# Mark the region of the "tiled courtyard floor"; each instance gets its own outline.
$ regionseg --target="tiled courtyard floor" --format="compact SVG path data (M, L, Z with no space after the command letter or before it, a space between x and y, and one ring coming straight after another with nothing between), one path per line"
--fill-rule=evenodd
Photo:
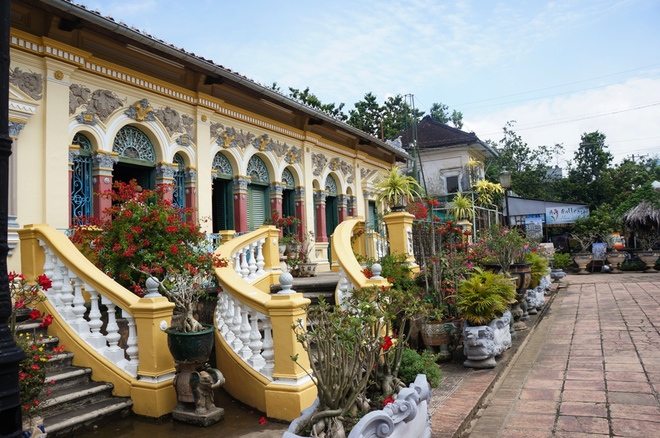
M438 407L433 416L434 437L466 436L483 437L660 437L660 273L641 274L595 274L582 276L572 275L562 281L569 286L559 291L549 309L503 372L494 382L494 388L480 401L482 405L471 424L462 430L443 430L441 417L445 415L443 406ZM472 374L468 374L456 392L479 383L479 379L472 380ZM456 409L449 401L447 417Z

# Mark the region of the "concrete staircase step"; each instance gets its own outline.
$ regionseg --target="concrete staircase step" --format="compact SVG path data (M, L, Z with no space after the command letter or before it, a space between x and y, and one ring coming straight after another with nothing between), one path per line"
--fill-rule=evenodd
M42 404L42 417L47 418L65 412L77 411L88 405L112 397L113 384L102 382L86 382L75 386L52 390L49 396Z
M53 354L51 358L48 362L50 370L55 370L64 368L72 366L72 362L74 357L74 354L70 352L65 352L61 353Z
M91 368L86 368L69 366L53 370L47 374L47 381L53 381L53 385L48 388L52 390L50 391L58 390L89 382L91 378L92 371Z
M66 411L54 416L51 416L44 419L44 426L49 438L67 436L74 436L75 431L82 432L83 429L88 428L92 426L110 422L116 419L129 415L133 403L130 398L114 397L88 404L74 411Z

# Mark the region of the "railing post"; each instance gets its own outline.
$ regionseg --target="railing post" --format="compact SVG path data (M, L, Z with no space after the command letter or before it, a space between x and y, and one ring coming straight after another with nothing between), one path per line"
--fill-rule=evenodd
M406 255L407 261L414 273L418 271L419 267L416 263L414 256L413 245L412 231L414 216L406 212L394 212L383 217L387 225L390 245L390 250L391 254L402 254Z
M269 272L269 270L276 280L278 278L281 272L281 267L279 257L278 245L279 237L279 231L274 225L266 225L259 228L267 228L268 232L265 243L262 248L262 253L264 260L263 270Z
M18 231L20 237L21 255L21 271L27 279L33 280L43 273L43 268L45 260L45 256L43 248L40 246L38 237L35 229L36 225L31 224L26 226Z
M267 415L274 418L287 419L293 419L299 416L301 411L311 405L316 395L316 389L307 373L311 372L309 364L309 357L297 340L295 333L291 326L299 324L306 325L306 316L305 307L310 304L310 300L298 293L283 295L273 295L270 301L266 303L272 325L274 358L273 382L266 387L266 405L268 410ZM291 357L297 357L297 363L293 361Z
M138 353L139 357L138 374L138 380L133 382L131 390L131 397L133 401L133 411L139 415L151 417L160 417L167 414L173 410L176 404L176 396L172 380L175 373L174 362L167 345L167 334L161 330L161 326L170 327L174 305L164 297L141 298L131 309L136 325L138 335ZM154 383L159 385L154 389Z

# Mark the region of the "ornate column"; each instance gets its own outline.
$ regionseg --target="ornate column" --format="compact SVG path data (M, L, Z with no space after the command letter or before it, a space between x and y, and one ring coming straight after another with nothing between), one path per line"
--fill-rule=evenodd
M316 234L316 242L328 242L328 238L326 228L326 204L327 192L320 190L314 193L315 212Z
M114 164L118 162L118 154L113 152L97 152L93 159L93 167L92 171L93 183L93 216L104 222L111 219L108 215L104 213L106 209L112 205L112 201L107 197L98 194L112 190L113 180L113 170Z
M306 231L305 203L305 191L304 187L297 187L295 190L295 217L301 221L300 227L298 229L298 234L300 239L302 240Z
M399 254L405 255L407 262L415 273L419 271L419 267L414 258L412 231L414 216L406 212L395 212L384 216L384 220L387 226L390 246L390 253L394 255Z
M248 212L247 191L247 187L248 181L246 177L238 175L233 178L234 211L234 227L236 232L244 232L248 230L248 225L247 216Z
M347 196L347 215L350 217L356 216L355 205L356 201L356 197L354 196Z
M69 199L72 199L73 179L74 165L75 159L79 154L80 147L77 145L71 145L69 149L69 179L68 177L69 187L68 191L69 195ZM72 219L72 204L70 201L68 205L69 210L70 226L73 226Z
M190 208L191 212L190 216L187 219L188 222L195 223L197 222L197 214L198 210L197 205L197 173L195 169L190 167L185 170L185 205Z
M280 218L283 213L283 208L282 201L284 186L282 183L276 182L270 183L270 211L266 212L268 217L270 217L273 211L278 211Z
M344 221L348 216L348 212L347 203L349 197L345 195L339 195L338 198L338 222L340 223Z
M156 166L156 187L162 190L162 198L170 202L173 202L174 176L175 170L171 163L159 162Z

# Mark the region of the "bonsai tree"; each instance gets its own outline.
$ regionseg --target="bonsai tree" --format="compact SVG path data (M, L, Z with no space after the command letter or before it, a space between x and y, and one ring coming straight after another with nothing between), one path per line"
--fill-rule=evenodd
M479 268L475 268L473 275L466 279L459 282L458 295L456 302L456 306L467 322L473 325L485 325L494 319L501 316L515 300L516 292L514 282L505 275L496 273Z
M406 202L421 199L424 192L423 188L416 179L410 176L403 175L397 166L393 165L387 176L379 180L375 187L378 201L384 201L391 209L395 209L399 207L405 207Z

